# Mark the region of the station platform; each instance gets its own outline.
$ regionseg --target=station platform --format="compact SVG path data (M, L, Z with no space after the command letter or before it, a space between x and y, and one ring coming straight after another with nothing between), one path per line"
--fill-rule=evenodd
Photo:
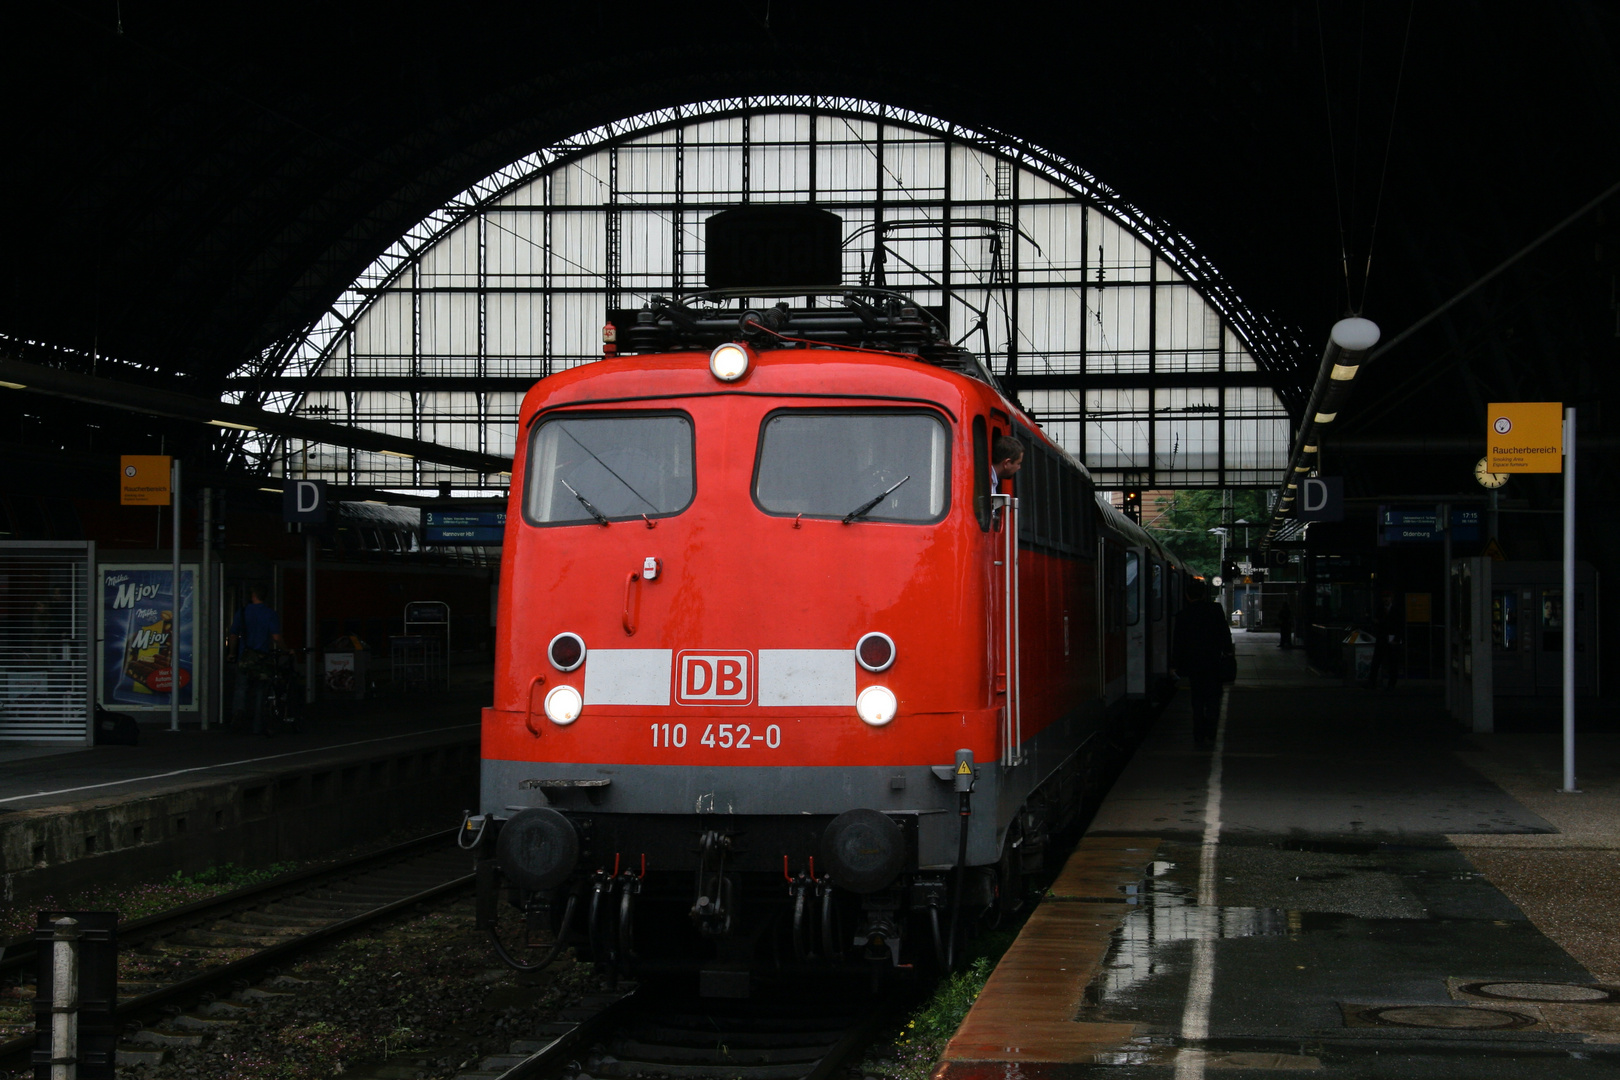
M143 723L136 746L0 745L0 899L13 903L58 896L131 873L191 872L227 861L249 866L311 858L406 828L453 828L477 801L479 709L489 701L490 686L474 684L431 695L322 704L296 729L265 738L230 728L199 729L194 723L172 733L163 723Z
M1172 700L1104 802L1086 835L997 968L944 1054L934 1080L998 1077L1259 1077L1298 1071L1325 1077L1579 1077L1614 1074L1620 1058L1620 736L1581 734L1577 744L1579 794L1562 794L1562 743L1559 734L1468 735L1444 715L1438 682L1367 691L1312 672L1300 651L1279 649L1277 635L1236 632L1240 678L1227 692L1215 750L1195 751L1185 693Z

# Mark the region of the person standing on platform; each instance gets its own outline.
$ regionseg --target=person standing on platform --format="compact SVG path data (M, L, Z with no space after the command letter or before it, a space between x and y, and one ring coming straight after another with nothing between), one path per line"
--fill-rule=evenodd
M1279 648L1290 649L1292 644L1293 617L1290 606L1284 600L1277 615L1280 631Z
M227 660L236 660L236 673L233 697L233 726L241 724L251 699L251 732L255 735L270 736L265 709L268 689L272 676L273 654L282 647L281 625L278 613L264 601L262 588L255 586L250 591L251 602L238 611L229 629L227 639Z
M1403 627L1395 608L1394 597L1387 595L1382 600L1382 608L1375 630L1374 646L1365 689L1376 688L1380 671L1386 672L1388 689L1395 689L1398 674L1400 638Z
M1219 719L1221 690L1227 667L1233 662L1234 650L1229 623L1219 604L1209 598L1208 588L1200 579L1189 579L1185 592L1186 603L1176 620L1174 633L1173 666L1178 676L1185 676L1190 682L1195 746L1202 751L1215 740Z

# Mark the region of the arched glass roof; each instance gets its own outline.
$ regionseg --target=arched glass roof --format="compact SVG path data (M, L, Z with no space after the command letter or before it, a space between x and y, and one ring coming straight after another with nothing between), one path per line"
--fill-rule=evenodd
M1194 245L1075 165L1028 143L870 102L820 97L765 97L711 101L634 117L578 135L513 163L452 200L392 246L302 337L269 356L259 368L279 374L235 399L459 448L510 456L522 391L539 377L600 358L605 312L704 286L704 219L720 210L747 203L813 203L844 218L846 281L875 280L948 310L952 334L982 352L1050 434L1089 465L1101 486L1195 487L1275 485L1287 461L1290 421L1275 387L1298 386L1299 342L1244 306ZM501 487L505 478L338 447L245 434L240 451L270 473L392 489ZM874 267L872 236L874 223L885 222L886 257Z

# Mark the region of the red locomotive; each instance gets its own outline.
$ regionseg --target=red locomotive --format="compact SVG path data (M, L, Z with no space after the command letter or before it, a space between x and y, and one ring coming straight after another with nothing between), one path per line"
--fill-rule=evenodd
M494 928L501 894L524 910L529 929L546 929L624 967L699 966L710 992L739 992L736 973L770 963L900 962L912 955L950 960L954 926L1010 900L1052 836L1074 823L1129 726L1128 696L1152 695L1165 673L1152 645L1174 611L1173 567L1145 533L1098 500L1086 470L1039 431L974 357L952 346L931 314L897 293L853 289L809 307L744 310L715 293L685 303L657 300L617 336L617 355L543 379L522 405L500 588L495 704L483 713L482 813L466 825L480 852L480 921ZM993 491L990 447L1004 433L1025 444L1022 471Z

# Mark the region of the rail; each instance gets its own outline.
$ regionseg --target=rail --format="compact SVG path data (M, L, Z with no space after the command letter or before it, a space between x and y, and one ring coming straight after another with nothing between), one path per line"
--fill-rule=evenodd
M472 888L472 873L446 873L431 863L457 852L450 839L460 830L445 830L355 857L338 864L295 872L269 881L130 922L120 927L121 949L139 942L173 936L207 923L346 882L359 885L355 895L368 898L386 890L395 893L389 900L357 899L350 904L365 909L350 915L337 914L333 920L290 938L260 947L250 955L215 965L118 1002L113 1015L119 1023L154 1017L175 1003L285 964L289 959L407 908ZM440 879L424 888L408 886L402 894L397 884L366 882L366 874L409 865L415 859L423 876ZM37 1042L35 1032L0 1042L0 1069L25 1068ZM31 941L26 948L8 949L0 968L14 971L37 959Z

